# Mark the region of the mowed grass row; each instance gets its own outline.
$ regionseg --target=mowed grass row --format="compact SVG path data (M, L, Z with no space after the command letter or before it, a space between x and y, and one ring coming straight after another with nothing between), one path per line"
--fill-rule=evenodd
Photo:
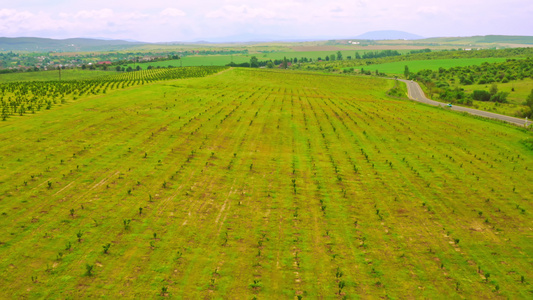
M282 298L439 297L528 298L531 288L531 249L530 245L533 153L521 142L532 135L512 126L482 120L415 103L387 98L384 93L393 83L385 80L277 71L233 69L218 75L138 86L80 99L44 113L12 117L0 124L0 183L0 280L4 282L3 297L83 298L93 296L152 298L162 294L180 298ZM86 265L94 267L88 276Z

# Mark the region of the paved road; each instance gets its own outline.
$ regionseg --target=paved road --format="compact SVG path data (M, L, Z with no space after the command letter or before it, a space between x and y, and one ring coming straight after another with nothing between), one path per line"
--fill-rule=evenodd
M454 105L450 109L457 111L466 112L471 114L504 121L520 126L528 126L533 124L533 121L528 120L526 125L526 120L524 119L517 118L498 114L459 106ZM413 81L407 80L397 79L407 84L409 98L420 102L436 106L448 106L441 102L434 101L430 99L426 98L419 84Z

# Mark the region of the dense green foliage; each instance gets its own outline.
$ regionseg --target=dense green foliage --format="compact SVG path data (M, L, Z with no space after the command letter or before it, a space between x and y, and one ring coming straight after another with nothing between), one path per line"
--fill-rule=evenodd
M437 70L422 70L416 73L409 73L408 78L422 82L427 86L431 93L438 94L438 98L444 101L469 105L472 105L472 100L506 103L509 92L498 91L497 84L503 84L513 81L528 79L533 79L533 58L527 58L525 59L508 59L504 62L496 63L484 63L480 65L475 65L463 67L441 68ZM466 93L463 88L472 84L485 85L490 85L490 90L474 90L470 93ZM529 111L525 111L520 115L521 117L529 115Z
M446 87L456 82L462 85L470 85L474 83L481 84L489 84L495 82L507 83L512 80L521 80L525 78L533 78L533 57L519 60L515 59L509 59L504 62L498 63L483 63L480 65L475 65L463 67L441 68L437 71L431 70L423 70L409 76L412 80L415 78L426 82L430 81L434 81L438 87Z
M390 57L399 56L401 55L398 51L394 50L382 50L384 51L366 52L361 56L361 59L372 59L377 58ZM356 55L356 59L358 57L357 53Z

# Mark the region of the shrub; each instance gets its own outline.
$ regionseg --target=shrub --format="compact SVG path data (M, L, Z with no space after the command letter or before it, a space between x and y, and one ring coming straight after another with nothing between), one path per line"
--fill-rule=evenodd
M86 264L86 271L85 275L88 276L93 276L93 271L94 265L92 265Z
M161 294L159 295L164 296L167 294L168 288L169 287L163 286L161 290Z
M123 221L124 229L127 230L130 228L130 225L129 225L131 221L130 219L124 219Z
M500 91L495 94L491 96L490 100L491 102L506 103L507 101L507 97L509 93Z
M482 90L474 90L472 94L472 99L480 101L489 101L491 97L491 95L488 91Z

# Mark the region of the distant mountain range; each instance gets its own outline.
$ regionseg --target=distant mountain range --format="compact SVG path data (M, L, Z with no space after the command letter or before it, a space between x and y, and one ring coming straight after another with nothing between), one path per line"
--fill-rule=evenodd
M518 44L526 44L533 45L533 36L510 36L494 35L466 37L423 38L423 37L403 31L386 30L384 31L372 31L358 36L346 37L328 37L296 38L265 35L244 34L221 38L202 39L202 41L184 42L148 43L130 40L118 40L86 38L56 39L26 37L14 38L0 37L0 51L19 51L42 52L57 51L66 52L89 51L109 51L130 49L136 47L149 44L156 45L189 44L232 43L275 42L273 41L286 42L321 41L334 40L412 40L418 43L447 44Z
M490 43L516 44L533 45L533 36L518 36L496 35L487 35L485 36L459 37L440 37L424 39L423 41L427 42L448 43Z
M272 42L276 41L283 42L297 42L314 41L338 39L350 39L373 40L412 40L421 39L424 37L406 32L391 30L385 30L383 31L373 31L354 37L348 36L338 36L334 37L330 36L316 36L311 38L291 37L286 37L271 35L266 35L244 34L225 37L209 38L204 39L204 42L207 41L211 43L240 42Z
M0 51L26 51L37 52L60 51L66 52L73 51L85 51L116 50L125 49L145 44L141 42L133 42L121 40L112 40L96 39L82 38L60 39L38 38L30 37L12 38L0 37Z

